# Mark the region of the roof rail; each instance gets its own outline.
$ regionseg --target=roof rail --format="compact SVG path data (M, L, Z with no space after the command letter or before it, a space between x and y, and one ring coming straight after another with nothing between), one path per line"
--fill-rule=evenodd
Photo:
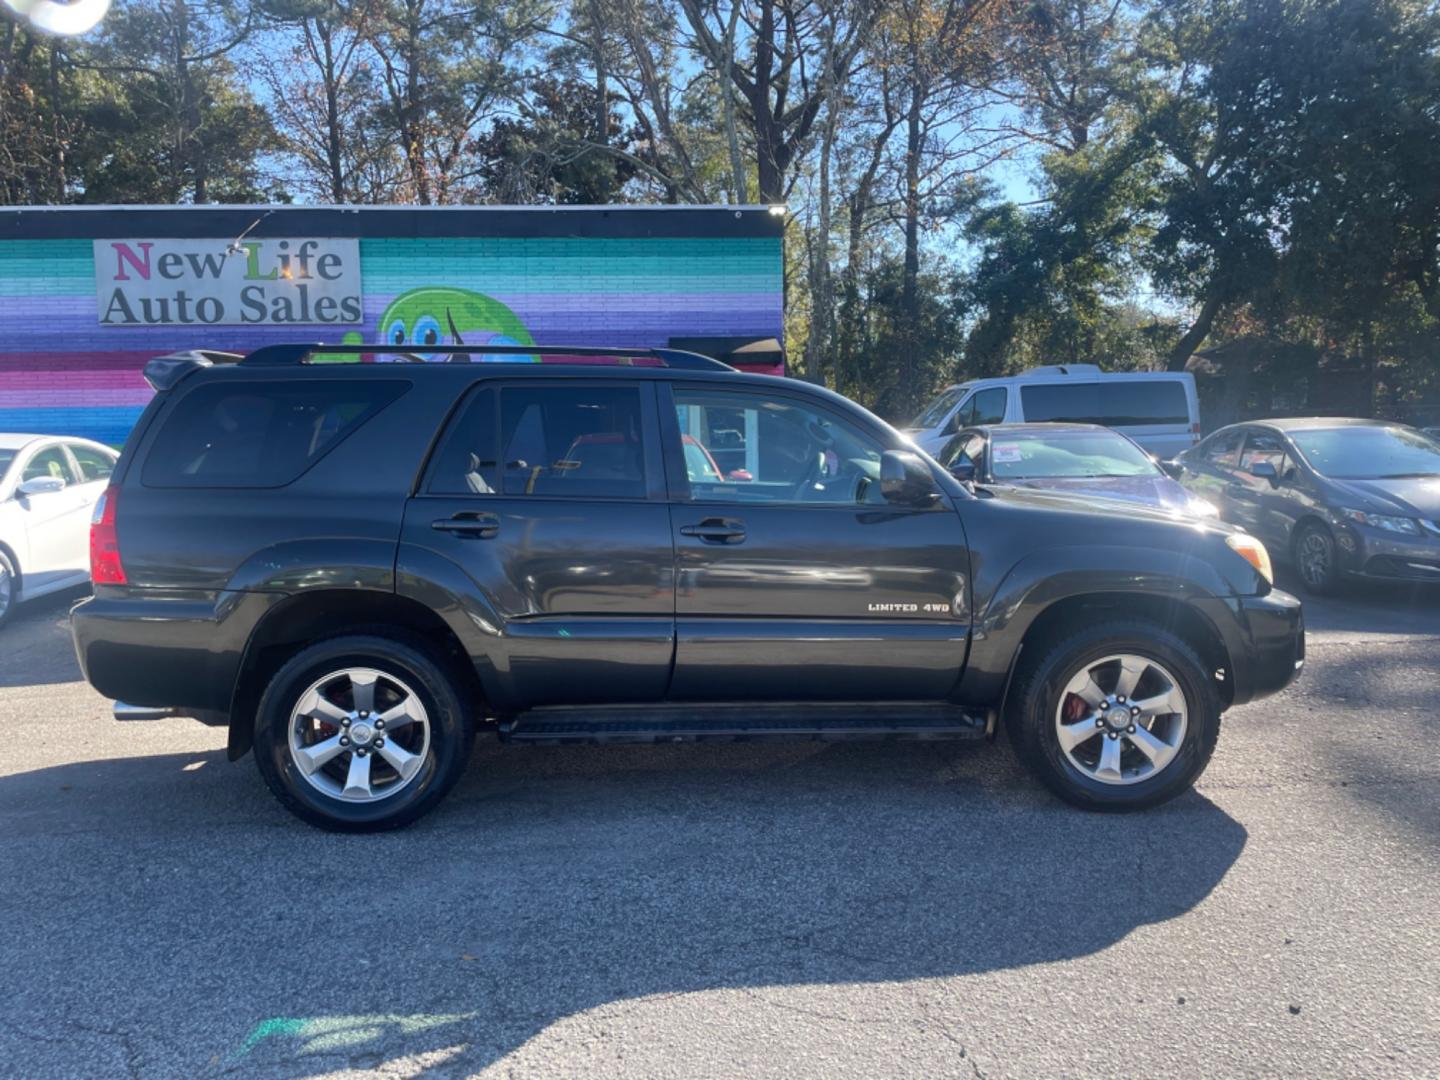
M183 378L195 371L220 364L235 364L241 362L242 354L210 350L183 350L153 358L146 363L143 370L144 378L154 391L161 392L171 389Z
M427 363L424 354L446 356L449 362L474 362L474 358L500 356L532 357L537 356L613 357L622 363L632 363L636 358L647 357L657 361L653 366L692 370L736 371L731 365L701 354L678 349L645 347L625 348L574 346L439 344L433 347L410 344L401 347L380 343L325 344L321 343L288 343L263 346L247 354L240 362L247 366L288 366L315 362L313 358L329 356L356 358L362 355L385 355L399 357L414 363Z

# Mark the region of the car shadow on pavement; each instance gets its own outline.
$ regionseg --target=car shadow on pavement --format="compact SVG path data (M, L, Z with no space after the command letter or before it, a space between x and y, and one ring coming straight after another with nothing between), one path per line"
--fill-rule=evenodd
M466 778L439 811L407 831L369 836L329 835L298 824L269 800L249 761L230 767L220 751L76 763L0 778L0 834L7 870L0 885L11 940L0 952L8 1015L0 1034L12 1064L33 1076L58 1071L94 1031L90 1072L105 1073L111 1063L136 1075L308 1075L328 1070L403 1067L403 1075L471 1075L582 1013L640 1000L704 992L758 994L769 988L923 980L1063 961L1108 948L1138 929L1192 912L1218 885L1246 845L1246 829L1196 792L1143 815L1092 815L1058 804L1028 779L1003 744L752 744L609 748L517 748L482 740ZM924 1018L964 1039L963 1000L948 1016Z
M69 610L81 599L88 595L90 589L86 586L54 593L18 606L7 623L0 630L0 647L7 660L0 670L0 686L26 686L79 681L81 676L69 628Z

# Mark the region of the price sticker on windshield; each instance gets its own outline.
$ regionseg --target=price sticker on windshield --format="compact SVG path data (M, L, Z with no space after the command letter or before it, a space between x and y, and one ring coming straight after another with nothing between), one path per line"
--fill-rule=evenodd
M996 463L1016 463L1022 460L1022 452L1020 444L1014 443L995 443L992 447L992 460Z

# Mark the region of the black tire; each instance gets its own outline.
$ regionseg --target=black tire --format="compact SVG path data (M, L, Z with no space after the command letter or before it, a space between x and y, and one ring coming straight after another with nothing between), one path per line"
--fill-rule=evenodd
M1313 595L1322 596L1334 595L1342 587L1342 576L1338 565L1337 548L1333 535L1327 527L1314 522L1306 522L1297 529L1292 540L1292 561L1301 584L1305 591Z
M1117 618L1093 625L1076 624L1036 646L1032 655L1023 654L1007 703L1006 728L1018 757L1047 788L1066 801L1089 810L1130 811L1153 807L1187 791L1206 768L1219 738L1221 704L1206 666L1189 643L1154 622L1140 618ZM1189 721L1174 758L1153 776L1127 784L1107 783L1088 775L1072 763L1061 748L1055 720L1065 686L1085 666L1115 654L1131 654L1160 663L1171 674L1184 697Z
M267 686L257 712L254 747L258 768L277 800L297 817L323 829L347 832L372 832L403 827L427 813L449 792L464 770L473 744L474 730L469 708L457 690L458 680L418 639L370 635L329 638L301 651L280 668ZM316 789L301 771L289 748L289 726L292 713L307 690L328 674L352 667L370 668L395 677L412 689L425 708L430 727L428 750L411 779L392 794L371 802L348 802Z
M0 627L4 626L12 616L17 605L17 598L19 590L19 582L14 563L6 551L0 548Z

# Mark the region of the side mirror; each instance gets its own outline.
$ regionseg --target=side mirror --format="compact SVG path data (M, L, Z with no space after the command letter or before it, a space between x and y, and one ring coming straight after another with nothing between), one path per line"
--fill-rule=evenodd
M944 427L943 434L950 435L959 431L962 427L962 414L958 408Z
M753 476L747 469L735 469L730 471L725 475L728 480L736 482L753 482Z
M26 496L53 493L64 490L67 482L62 478L50 476L43 476L34 478L21 482L17 488L17 493Z
M1177 480L1181 479L1184 473L1184 465L1177 459L1169 460L1157 460L1156 463L1161 470L1173 479Z
M1251 465L1249 469L1250 474L1260 479L1266 480L1273 486L1279 486L1279 476L1273 463L1266 461L1258 461Z
M940 496L931 472L920 456L910 451L891 450L883 452L880 471L881 493L886 502L909 506L926 506L936 501Z
M949 467L950 476L963 483L973 483L978 472L975 463L967 456L961 454Z

